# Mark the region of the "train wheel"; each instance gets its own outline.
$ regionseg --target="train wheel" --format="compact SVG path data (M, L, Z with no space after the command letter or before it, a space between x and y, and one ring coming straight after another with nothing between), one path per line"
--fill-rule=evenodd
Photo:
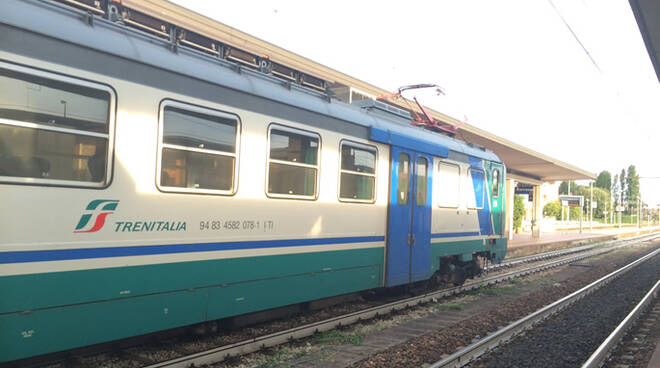
M466 274L465 270L461 267L456 267L451 274L450 279L454 286L459 286L463 284L465 282L466 278Z

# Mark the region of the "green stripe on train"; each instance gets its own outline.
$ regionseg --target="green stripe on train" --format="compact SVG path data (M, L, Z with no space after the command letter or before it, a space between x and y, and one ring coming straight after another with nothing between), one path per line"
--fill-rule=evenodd
M0 289L7 298L1 298L0 331L0 362L8 361L152 332L351 292L379 287L382 283L383 247L351 250L242 258L63 272L5 277L0 278Z

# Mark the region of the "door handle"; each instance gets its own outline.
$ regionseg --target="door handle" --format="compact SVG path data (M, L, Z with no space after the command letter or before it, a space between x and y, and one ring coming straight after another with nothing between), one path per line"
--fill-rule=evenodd
M409 246L413 246L415 242L415 239L414 234L408 234L408 240L407 238Z

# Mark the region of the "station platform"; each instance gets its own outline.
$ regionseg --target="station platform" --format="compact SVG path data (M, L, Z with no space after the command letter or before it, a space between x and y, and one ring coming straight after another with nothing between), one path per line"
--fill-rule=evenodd
M540 238L533 238L531 233L514 234L513 239L508 242L507 258L519 257L541 252L600 241L629 237L657 231L660 231L660 226L654 227L644 227L640 228L634 227L612 228L595 228L590 231L588 227L581 233L577 230L565 230L554 232L542 233Z

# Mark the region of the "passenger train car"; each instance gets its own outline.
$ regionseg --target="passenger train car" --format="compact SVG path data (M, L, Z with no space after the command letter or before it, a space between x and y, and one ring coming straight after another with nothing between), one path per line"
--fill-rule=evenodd
M327 95L186 47L107 19L53 2L30 0L4 0L0 6L0 363L352 292L440 279L458 283L478 271L478 257L498 263L507 253L503 225L505 167L493 152L411 125L409 116L375 100L353 105L330 99Z

